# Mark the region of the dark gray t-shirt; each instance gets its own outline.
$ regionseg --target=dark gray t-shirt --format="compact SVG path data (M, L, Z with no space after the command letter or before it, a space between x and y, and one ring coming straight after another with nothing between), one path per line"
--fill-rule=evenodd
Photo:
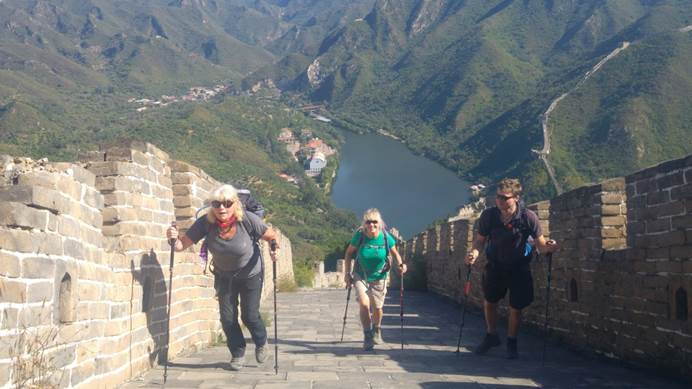
M478 233L482 236L489 238L486 248L486 254L489 261L494 261L503 264L513 264L526 263L530 260L533 249L532 245L527 243L530 236L535 239L542 235L542 231L538 217L533 211L526 209L521 203L517 212L509 223L504 224L501 219L501 211L496 207L489 208L483 211L479 219L478 226Z
M229 240L222 239L219 235L218 225L208 223L206 215L197 219L185 234L195 243L206 237L208 250L213 256L214 265L216 270L238 272L237 277L250 277L260 273L262 267L259 246L252 243L265 234L268 227L259 217L249 212L245 212L243 221L237 223L237 230L235 235Z

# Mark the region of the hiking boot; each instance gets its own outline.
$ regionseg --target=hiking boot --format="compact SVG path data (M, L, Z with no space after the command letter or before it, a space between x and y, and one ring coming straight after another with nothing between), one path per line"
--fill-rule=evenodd
M242 369L244 366L245 361L245 357L244 355L242 356L232 356L230 363L230 369L234 371L238 371Z
M491 348L497 346L501 344L500 340L497 334L493 334L487 333L480 345L475 348L474 353L478 355L484 355Z
M507 338L507 358L510 359L517 359L518 357L518 352L517 339L515 338Z
M374 335L374 331L372 330L365 330L364 333L363 349L366 351L370 351L373 350L374 346L374 341L373 339Z
M255 348L255 354L256 360L258 364L263 364L267 359L269 355L268 354L267 350L266 345L262 346L259 346Z
M373 343L376 345L383 344L384 342L381 335L381 327L374 327L373 330Z

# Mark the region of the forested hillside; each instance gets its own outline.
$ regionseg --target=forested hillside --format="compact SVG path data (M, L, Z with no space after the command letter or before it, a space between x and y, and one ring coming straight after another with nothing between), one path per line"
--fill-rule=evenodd
M542 117L552 144L547 156L563 189L692 153L692 65L692 2L685 0L488 0L480 1L434 0L1 0L0 5L0 153L72 160L83 150L128 137L152 142L177 158L195 163L222 180L236 180L254 190L273 212L272 220L294 240L297 255L308 261L339 253L355 222L354 216L335 209L314 181L304 178L297 187L276 176L285 171L301 176L303 170L273 141L282 127L310 127L334 147L340 139L334 127L318 126L294 108L306 102L324 103L337 126L358 131L384 129L404 139L411 149L438 161L464 177L487 183L506 175L523 177L532 201L556 194L545 167L532 150L544 147Z
M176 158L193 163L219 179L251 188L269 211L269 219L291 238L300 273L312 261L340 255L355 223L355 216L333 207L325 194L275 141L281 127L309 128L335 146L339 135L290 108L278 96L250 95L240 90L240 79L250 72L274 61L290 49L279 46L297 47L309 54L310 41L321 41L325 30L338 27L350 8L335 1L317 10L309 0L292 2L228 0L206 1L185 0L177 1L38 0L24 1L5 0L0 3L0 153L46 157L52 160L75 160L80 152L128 138L150 141ZM278 177L283 171L297 176L300 182L295 186ZM212 97L190 90L194 87L205 92L215 88L220 91ZM302 33L293 40L289 32L299 28Z
M550 134L556 138L549 157L557 167L557 179L566 188L610 175L620 174L669 158L692 152L692 130L689 110L682 107L692 94L690 55L692 33L684 28L692 23L692 2L678 0L564 1L485 1L481 2L408 0L404 1L379 0L368 15L332 32L322 43L320 52L290 85L319 101L327 101L346 127L376 129L382 127L404 138L410 147L465 175L488 181L506 175L520 175L526 180L535 198L555 194L544 170L531 149L540 149L543 142L540 118L555 98L574 90L551 114ZM589 81L577 86L588 70L624 42L632 45L597 71Z

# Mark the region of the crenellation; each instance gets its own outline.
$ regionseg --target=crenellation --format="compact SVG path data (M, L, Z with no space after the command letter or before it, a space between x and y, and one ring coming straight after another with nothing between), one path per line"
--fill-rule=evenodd
M17 185L20 185L28 187L37 186L52 189L57 189L58 184L63 177L47 171L41 170L36 170L27 172L21 175L17 179Z
M164 237L166 229L174 218L188 226L209 192L219 183L194 166L170 160L168 154L147 143L133 142L85 155L82 164L58 163L24 164L17 185L0 186L0 328L4 341L13 341L21 327L33 330L56 328L61 335L46 351L60 355L59 363L67 374L66 387L112 387L154 366L164 346L170 246ZM204 274L195 247L175 255L173 282L171 356L215 342L221 330L211 274ZM280 275L292 276L290 240L280 234L281 254L278 264ZM172 167L181 167L192 173L185 184L173 184ZM0 344L0 364L9 360L9 349ZM9 375L0 375L0 387L13 378ZM71 360L60 354L65 350L77 357ZM271 272L265 272L265 284L271 283ZM268 248L264 244L265 262L269 259ZM264 287L264 295L269 295L269 288ZM150 299L143 305L146 293Z
M174 170L173 169L172 180L173 185L188 185L194 183L194 182L197 178L197 176L190 172L178 172Z
M692 293L692 174L692 156L669 161L630 175L575 189L550 200L527 206L538 214L545 235L557 240L562 248L553 257L550 316L550 334L576 347L589 349L612 357L675 371L688 377L692 376L691 353L692 323L689 319L675 320L676 299L675 292L679 289ZM407 262L417 257L424 261L428 288L437 293L461 300L464 279L460 267L464 256L471 246L474 220L460 220L449 226L454 235L449 249L432 252L423 246L432 242L427 236L432 230L425 231L406 242L402 251ZM535 302L522 314L527 322L539 330L543 329L547 267L543 256L531 264L534 278ZM480 284L485 259L482 253L472 272L472 289L469 301L480 306L483 300ZM687 312L692 311L692 299L687 299ZM500 309L506 314L506 301Z
M47 165L59 171L63 172L63 174L70 177L77 182L81 184L86 188L93 188L95 185L95 175L83 167L76 164L65 162L54 162Z
M154 185L154 195L159 196L164 194L170 192L173 184L172 181L170 168L166 167L165 171L156 177L156 181L154 182L158 185Z

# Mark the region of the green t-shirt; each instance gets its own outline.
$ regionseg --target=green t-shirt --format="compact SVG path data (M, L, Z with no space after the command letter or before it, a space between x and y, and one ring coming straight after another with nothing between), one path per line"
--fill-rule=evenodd
M362 244L359 243L363 234L361 231L357 231L352 238L350 244L358 249L357 254L357 259L359 267L358 272L368 282L376 281L386 278L387 272L381 273L387 259L387 255L384 238L384 233L380 232L377 237L370 239L364 234ZM394 247L396 243L392 235L386 234L388 242L387 244L390 250Z

